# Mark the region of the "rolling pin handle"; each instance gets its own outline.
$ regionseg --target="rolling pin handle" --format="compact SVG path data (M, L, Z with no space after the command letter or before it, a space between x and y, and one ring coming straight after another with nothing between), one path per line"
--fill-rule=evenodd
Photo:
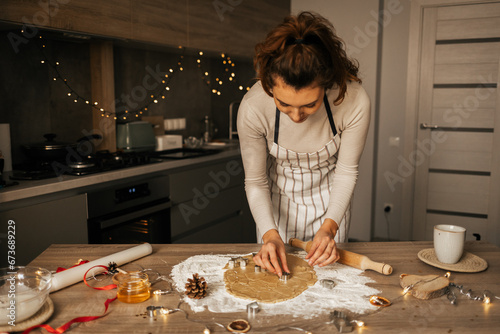
M384 263L383 264L382 271L381 273L385 275L389 275L392 274L393 270L392 266L388 264Z
M306 251L308 253L312 245L312 242L310 241L306 242L295 238L290 238L288 243L289 243L290 246L302 249Z

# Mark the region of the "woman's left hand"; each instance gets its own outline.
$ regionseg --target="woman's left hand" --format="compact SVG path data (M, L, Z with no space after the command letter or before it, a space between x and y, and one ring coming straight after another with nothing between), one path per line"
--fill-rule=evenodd
M306 257L309 261L308 260L309 265L313 266L317 264L322 267L335 262L339 259L334 238L336 234L338 227L337 223L334 220L326 218L322 225L314 237L311 248Z

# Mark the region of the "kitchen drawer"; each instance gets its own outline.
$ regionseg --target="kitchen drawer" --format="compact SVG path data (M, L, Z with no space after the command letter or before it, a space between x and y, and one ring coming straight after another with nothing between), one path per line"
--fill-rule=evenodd
M203 229L198 230L191 234L182 237L173 241L172 243L192 244L213 243L256 243L256 227L252 219L248 219L248 217L244 215L241 215L222 221L214 225L211 225Z
M0 212L0 220L3 224L0 233L0 253L2 256L0 259L0 267L6 267L7 263L7 250L8 234L16 238L12 239L15 249L15 254L11 254L15 260L15 265L26 265L52 244L60 243L63 244L85 244L88 242L87 229L87 218L86 195L83 194L46 202L34 205L29 205L16 209Z
M170 191L172 203L177 204L188 201L201 196L212 197L217 197L215 194L230 188L244 184L244 174L241 159L239 158L224 162L173 174L170 175Z
M196 232L200 230L227 220L243 215L251 221L251 216L243 186L240 186L207 196L196 197L191 201L186 202L176 205L171 208L171 235L173 241L187 234Z

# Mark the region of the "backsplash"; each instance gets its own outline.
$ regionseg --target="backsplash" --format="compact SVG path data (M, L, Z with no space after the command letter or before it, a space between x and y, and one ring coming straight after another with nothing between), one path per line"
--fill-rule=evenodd
M43 133L56 133L58 141L74 142L92 129L92 112L99 112L83 102L75 103L63 81L54 79L56 71L47 64L42 62L46 56L49 61L59 62L57 69L74 91L83 97L91 97L89 54L89 41L64 40L53 34L48 37L43 34L41 40L30 40L26 43L19 45L19 52L15 52L7 37L8 32L0 32L0 74L0 123L10 123L13 164L20 163L26 159L20 147L24 144L44 141ZM229 114L229 106L232 101L241 100L247 87L255 83L251 55L246 59L233 59L235 66L229 69L235 73L236 82L230 82L220 54L204 54L200 57L199 50L185 50L182 60L182 70L175 73L169 83L170 90L164 92L164 99L160 98L157 103L151 103L144 115L168 118L186 118L186 130L168 132L185 136L201 136L204 116L209 115L213 120L218 131L213 138L228 138ZM117 110L127 107L138 108L148 104L160 85L154 80L154 73L167 72L171 68L176 68L182 50L173 48L169 49L120 42L114 48L115 93ZM224 79L223 85L218 85L221 95L211 93L217 78ZM205 72L209 72L210 86L201 78ZM144 79L149 73L150 77L145 86ZM239 84L244 87L243 91L238 89ZM199 68L198 58L202 62Z

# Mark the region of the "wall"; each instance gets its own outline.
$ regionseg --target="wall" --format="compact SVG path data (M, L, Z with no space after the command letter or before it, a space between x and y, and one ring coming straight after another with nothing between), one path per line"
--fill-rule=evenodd
M89 45L91 41L63 38L61 34L43 32L43 55L40 48L42 44L33 39L20 46L17 53L7 39L7 32L0 32L0 72L2 76L0 80L0 123L10 123L13 164L23 163L26 159L21 148L22 144L44 141L43 134L52 132L57 134L57 141L74 142L86 132L92 130L92 112L99 112L82 102L75 103L73 97L68 96L69 91L62 80L52 80L56 73L49 65L41 63L45 56L53 63L57 60L60 64L57 68L70 86L81 96L90 98ZM230 101L241 99L245 92L238 89L238 85L248 86L252 84L254 76L251 57L233 59L236 82L231 84L226 79L223 85L218 87L222 94L217 96L211 92L211 88L201 78L200 70L197 66L197 58L202 61L202 70L209 72L210 79L215 83L215 77L227 77L220 54L207 52L200 58L197 50L186 49L182 64L184 70L175 74L170 83L170 89L157 104L151 104L148 111L143 115L161 115L166 118L186 117L188 129L171 133L181 133L184 137L192 135L200 138L202 131L202 120L205 115L212 116L219 131L215 137L228 138L228 118ZM180 55L179 49L136 44L115 42L114 52L115 72L115 95L118 102L123 104L124 96L133 96L134 88L140 87L144 93L143 80L149 73L148 68L154 71L168 72L168 69L176 66ZM142 106L150 101L150 94L156 94L156 89L151 89L145 99L138 98L132 99L133 105ZM152 80L149 86L155 85Z
M413 139L405 137L406 92L407 80L410 9L411 5L409 0L385 0L384 3L383 40L381 52L381 65L379 108L379 126L377 142L377 164L376 195L374 199L373 236L374 240L386 239L389 231L391 240L404 240L409 237L401 232L402 183L393 181L389 175L398 175L399 159L403 157L405 141ZM384 203L393 203L393 210L388 214L384 214ZM399 138L399 146L391 146L389 142L391 138Z
M55 71L41 61L46 57L52 61L60 61L59 69L64 77L71 78L70 82L73 88L83 96L90 96L89 54L88 45L81 43L66 43L54 40L47 40L33 39L26 43L20 45L18 49L14 49L7 38L7 32L1 32L0 37L0 71L2 75L0 81L0 123L10 123L13 163L18 163L26 159L20 145L44 141L43 134L52 132L58 135L56 140L75 142L78 138L83 137L81 130L86 129L91 129L92 123L89 107L80 103L74 103L72 98L68 97L68 90L62 81L54 81Z
M371 99L372 107L372 121L366 145L360 164L360 174L354 195L353 214L351 225L350 238L361 240L398 240L405 237L400 235L401 200L402 194L401 183L394 184L388 176L391 172L396 174L399 163L398 157L403 155L407 75L410 1L404 0L372 0L361 1L337 0L333 1L323 0L311 1L301 0L292 0L292 12L296 13L302 10L309 10L317 12L329 19L335 27L339 36L346 42L348 55L359 61L363 84ZM390 213L384 213L385 204L393 204Z
M334 26L338 36L342 38L348 46L347 50L350 57L357 59L360 65L360 75L363 81L363 85L371 100L372 119L366 145L360 163L358 180L354 193L351 224L349 238L362 241L369 241L371 237L371 230L372 186L373 180L372 171L374 160L374 124L376 109L376 82L377 60L377 20L372 17L372 12L378 13L378 0L361 1L339 0L334 1L322 0L313 1L301 0L291 0L292 14L307 10L319 13L329 20ZM370 35L366 38L359 37L362 35ZM366 28L369 32L365 33Z

